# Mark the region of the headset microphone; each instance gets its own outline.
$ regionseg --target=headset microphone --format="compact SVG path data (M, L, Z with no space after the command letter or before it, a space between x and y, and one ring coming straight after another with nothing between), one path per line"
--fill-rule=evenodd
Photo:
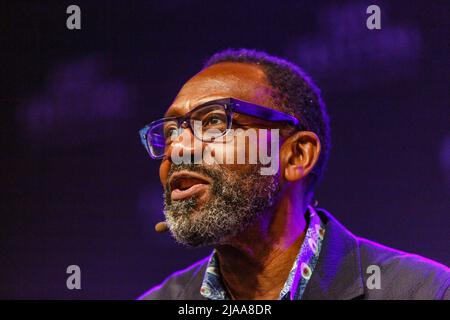
M169 230L169 228L166 221L160 221L162 222L158 222L155 226L155 231L159 233L163 233Z

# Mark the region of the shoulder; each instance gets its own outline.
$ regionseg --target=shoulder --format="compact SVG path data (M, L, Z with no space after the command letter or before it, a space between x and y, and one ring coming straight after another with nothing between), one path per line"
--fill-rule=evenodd
M189 288L189 285L195 282L198 289L201 285L196 283L202 280L209 257L205 257L205 258L184 269L175 272L168 277L160 284L152 288L140 296L137 300L165 300L188 299L194 299L194 297L186 296L186 292Z
M450 284L450 269L444 265L429 259L417 255L404 252L390 248L363 238L357 238L359 246L361 258L361 266L367 291L372 298L389 299L449 299L450 292L449 288ZM367 281L373 281L372 277L375 273L379 273L379 289L369 285Z
M341 297L345 294L360 294L365 299L381 299L388 300L411 299L450 299L450 270L447 266L423 257L394 249L354 235L343 226L326 210L320 208L318 212L326 225L326 233L319 263L316 267L322 270L320 281L324 282L324 279L333 278L329 274L334 272L334 277L339 284L330 284L335 292L340 292L331 296Z

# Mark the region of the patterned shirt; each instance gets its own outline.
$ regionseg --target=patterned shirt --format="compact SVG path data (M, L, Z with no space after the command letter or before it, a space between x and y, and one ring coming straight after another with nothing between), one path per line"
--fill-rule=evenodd
M308 210L305 214L308 222L308 226L304 240L286 281L279 295L279 300L300 300L308 282L313 272L319 256L325 231L324 225L316 211L312 206L308 206ZM215 248L210 257L201 287L200 292L204 297L213 300L228 300L230 299L221 279L217 254Z

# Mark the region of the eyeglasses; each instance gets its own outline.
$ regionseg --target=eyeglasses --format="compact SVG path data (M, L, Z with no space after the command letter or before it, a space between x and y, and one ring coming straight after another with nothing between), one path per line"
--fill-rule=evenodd
M154 121L147 125L139 131L142 143L151 157L154 159L160 159L164 157L167 148L175 138L181 134L182 129L189 128L197 139L206 142L213 142L214 140L227 134L232 127L233 113L238 113L273 122L286 122L292 125L299 130L304 130L304 126L300 125L299 120L293 116L273 109L248 102L232 98L227 98L209 101L199 106L182 116L176 117L169 117Z

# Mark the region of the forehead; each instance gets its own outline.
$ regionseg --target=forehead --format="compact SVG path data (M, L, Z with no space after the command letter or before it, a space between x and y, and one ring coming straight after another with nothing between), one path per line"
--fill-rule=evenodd
M263 70L258 66L251 64L228 62L222 62L209 67L201 71L184 84L172 104L166 112L166 116L174 116L183 115L197 106L205 102L216 99L231 97L271 107L273 102L273 88L268 84L266 76Z

